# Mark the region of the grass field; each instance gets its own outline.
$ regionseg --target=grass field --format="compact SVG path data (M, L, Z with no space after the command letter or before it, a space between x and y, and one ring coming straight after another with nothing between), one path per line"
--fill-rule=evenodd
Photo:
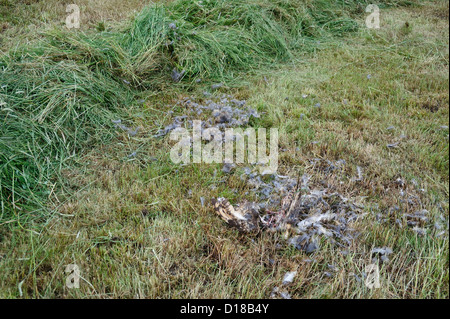
M413 5L408 1L381 1L381 29L372 31L364 26L366 1L234 1L204 0L202 6L192 1L171 1L148 7L141 1L127 1L126 7L116 1L81 0L82 30L64 30L65 1L0 1L0 109L2 121L0 143L0 298L268 298L287 272L297 270L297 275L286 289L292 298L448 298L449 262L449 143L449 84L448 1L422 1ZM234 204L244 199L257 200L240 177L242 166L230 174L223 174L221 165L198 164L183 166L170 162L170 140L153 136L176 116L185 114L176 102L191 96L204 101L204 92L220 81L223 85L214 95L230 94L245 101L263 115L252 123L255 127L278 128L280 133L280 175L310 174L313 187L326 187L364 204L364 215L352 225L360 235L344 250L324 240L316 253L308 254L285 245L282 234L264 232L250 237L228 227L202 199L226 197ZM369 290L361 279L374 247L391 247L390 261L380 264L381 288ZM65 268L69 264L78 264L82 278L80 289L67 289ZM418 229L408 228L406 215L426 208L429 219ZM313 163L346 161L341 170L330 171ZM120 119L131 128L140 128L135 135L114 127L112 120ZM179 83L173 83L169 74L174 67L187 73ZM175 31L167 26L174 21L179 29Z

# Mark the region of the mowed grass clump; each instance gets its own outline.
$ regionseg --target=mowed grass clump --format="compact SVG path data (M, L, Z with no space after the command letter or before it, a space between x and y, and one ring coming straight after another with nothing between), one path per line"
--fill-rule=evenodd
M246 72L277 62L288 61L298 49L307 50L319 39L343 35L358 29L359 25L354 19L356 15L360 18L368 1L332 1L328 0L295 2L288 0L271 1L267 0L244 1L240 0L212 0L200 2L181 0L163 5L152 5L145 8L133 19L132 23L119 30L102 32L92 35L62 32L61 30L50 33L49 47L67 58L81 59L85 62L104 67L106 71L123 77L137 86L147 89L156 89L160 87L161 79L170 79L170 73L174 68L184 72L186 79L205 78L214 81L234 79L239 72ZM400 1L381 1L386 5L405 3Z
M186 77L190 79L206 78L212 80L229 80L235 78L238 72L250 70L291 59L298 50L309 50L312 42L322 38L340 36L358 29L358 24L354 18L354 14L364 12L366 1L338 1L322 0L318 1L262 0L247 1L241 0L216 0L198 1L180 0L161 7L148 7L141 12L130 29L126 33L130 35L127 39L128 43L133 45L132 56L148 56L148 42L152 43L152 48L160 53L159 58L180 71L185 71ZM160 22L167 21L166 28L150 27L155 21ZM383 1L387 4L395 4L399 1ZM155 41L156 38L164 41ZM167 66L163 71L167 72Z
M107 74L90 70L88 67L70 60L54 61L33 55L9 59L1 59L0 64L2 70L0 94L1 107L0 146L1 215L3 219L10 218L10 210L20 213L26 213L24 217L41 216L45 209L45 200L49 197L54 179L62 168L69 164L69 160L82 148L111 136L108 130L100 128L112 122L113 114L119 113L119 107L125 105L130 95L126 88Z
M184 72L187 79L205 78L211 81L221 81L234 78L237 74L292 58L294 49L308 50L308 41L325 37L338 36L357 29L358 25L351 16L362 9L365 2L353 1L279 1L207 0L200 2L181 0L164 5L151 5L142 10L128 26L119 30L94 33L70 32L59 29L49 32L39 44L13 51L0 58L0 103L2 118L0 145L0 175L1 219L11 220L13 213L40 216L53 189L52 182L64 166L80 151L111 135L110 131L102 129L105 125L111 127L111 119L130 104L133 95L141 89L157 90L169 80L172 68ZM400 3L386 0L385 4ZM28 214L31 210L39 214Z

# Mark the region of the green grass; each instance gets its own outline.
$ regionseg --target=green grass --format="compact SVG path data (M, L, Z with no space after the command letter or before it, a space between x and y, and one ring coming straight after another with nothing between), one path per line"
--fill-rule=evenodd
M404 209L395 180L400 177L408 182L408 193L418 197L434 218L442 214L448 222L448 131L439 127L448 123L448 20L440 16L449 4L439 0L416 7L382 10L382 28L378 32L354 27L363 23L365 5L357 1L268 1L248 2L204 1L204 9L189 1L178 1L168 5L144 9L130 23L113 30L78 33L53 30L37 45L16 50L1 59L6 69L0 82L10 85L0 95L9 104L0 108L6 125L1 125L2 187L4 224L0 228L0 296L20 298L18 286L20 282L24 298L85 297L104 298L268 298L274 286L279 285L286 271L300 270L288 292L295 298L448 298L448 228L444 236L436 238L431 224L427 237L417 236L410 228L398 228L395 213L389 213L387 223L376 219L396 204ZM225 81L233 93L266 114L254 125L280 128L280 162L280 173L309 172L313 177L311 183L319 187L323 181L347 196L364 200L367 216L353 226L361 233L346 255L324 241L321 250L312 256L285 246L280 235L243 236L225 226L208 205L203 207L199 198L226 196L235 203L249 196L237 173L229 176L220 173L221 166L199 165L180 167L169 160L170 142L150 137L169 120L168 111L183 112L168 105L183 96L200 95L212 82ZM390 262L381 268L381 289L369 290L350 273L361 276L366 264L370 263L370 248L388 246L394 251ZM311 167L310 160L317 157L332 160L344 159L347 163L343 172L325 175ZM76 262L85 278L79 290L66 289L64 267ZM111 120L119 117L144 128L135 138L114 129ZM177 85L170 83L170 71L175 67L187 70L186 78ZM17 220L27 229L27 214L46 226L29 231L18 228ZM174 21L182 38L169 48L164 44L175 37L168 25ZM365 180L360 183L350 181L356 174L356 166L362 166ZM323 276L330 263L339 268L333 279ZM394 142L403 133L406 137L397 149L387 149L386 144ZM7 210L13 194L17 208ZM136 102L141 96L149 97L142 106ZM198 77L206 79L204 84L192 84ZM45 209L56 212L49 219ZM127 156L134 151L137 155L133 160ZM264 14L255 14L260 5ZM320 101L321 109L312 107ZM393 124L395 131L385 130Z
M190 1L178 1L163 5L152 5L143 9L124 30L82 33L64 31L60 28L46 32L46 37L37 43L12 49L0 59L0 66L4 71L0 77L2 109L7 115L2 125L0 179L2 220L10 220L13 212L16 217L26 211L41 212L45 205L45 199L50 193L50 185L66 162L80 150L105 139L99 128L110 125L110 119L120 113L119 108L132 104L132 95L139 89L160 90L162 81L167 83L172 68L186 71L186 79L205 78L211 81L223 81L233 79L241 73L293 58L292 50L308 50L310 41L357 31L358 25L351 17L351 10L358 10L357 2L316 1L312 2L271 1L211 0L200 4ZM135 87L131 89L124 84L129 82ZM175 23L177 29L170 28L170 23Z
M4 71L1 78L2 88L0 94L2 104L2 119L0 144L1 152L0 176L1 184L2 220L9 218L8 209L9 203L13 203L16 213L27 215L42 212L46 205L45 200L50 194L51 184L62 168L66 167L73 156L84 147L92 146L96 141L105 140L113 134L106 129L111 127L113 116L120 114L119 108L131 103L131 94L118 79L114 79L111 75L93 71L86 65L78 64L70 60L53 61L43 57L27 57L22 55L14 60L2 60L0 64ZM34 208L39 211L29 211L36 204Z

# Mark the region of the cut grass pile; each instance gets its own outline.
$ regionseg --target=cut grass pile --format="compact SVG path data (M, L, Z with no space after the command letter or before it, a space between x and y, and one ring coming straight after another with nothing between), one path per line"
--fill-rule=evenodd
M340 36L358 29L358 24L352 17L352 13L363 12L367 1L331 1L327 0L294 2L287 0L270 1L266 0L247 1L239 0L227 1L223 0L193 1L182 0L164 5L155 5L144 8L135 18L132 23L119 32L103 32L95 36L74 34L58 31L52 33L53 41L48 44L68 58L77 59L81 57L86 62L104 66L107 70L125 78L136 85L151 88L157 87L162 78L166 77L174 67L184 72L188 79L207 78L211 80L233 79L239 71L246 71L276 62L285 61L293 57L294 49L310 50L318 40L335 36ZM404 1L384 1L389 4L398 3L407 3Z
M108 138L108 130L100 130L104 126L110 126L112 118L130 105L139 89L160 89L162 82L166 82L172 69L184 70L187 79L204 78L217 81L235 78L237 72L247 71L291 58L293 49L308 49L312 42L325 37L338 36L357 29L358 25L351 17L352 13L362 11L365 1L277 1L207 0L200 2L181 0L169 4L148 6L126 27L120 30L84 34L56 29L48 33L42 41L32 46L16 48L0 58L0 104L2 116L0 144L0 174L1 220L17 219L21 216L40 216L46 206L45 201L51 192L58 173L78 151ZM385 1L386 4L405 4L405 1Z
M52 178L58 174L59 170L67 165L67 161L84 146L91 145L95 141L107 138L108 130L98 130L111 120L111 114L126 103L129 92L106 74L91 71L87 67L68 60L43 62L25 58L19 61L0 63L4 70L2 74L0 94L2 123L0 127L0 163L2 217L10 202L16 212L25 212L29 215L39 216L45 209L44 198L49 198Z

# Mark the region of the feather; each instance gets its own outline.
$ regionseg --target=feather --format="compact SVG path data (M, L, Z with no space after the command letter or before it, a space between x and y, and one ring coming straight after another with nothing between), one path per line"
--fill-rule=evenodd
M294 279L297 274L297 271L294 271L286 273L283 279L282 284L284 285L288 285L293 282Z
M228 200L224 198L220 198L213 201L214 208L216 213L226 222L232 227L236 228L242 232L256 232L260 230L260 226L259 223L260 219L258 209L253 203L245 202L238 206L234 207L230 204Z

